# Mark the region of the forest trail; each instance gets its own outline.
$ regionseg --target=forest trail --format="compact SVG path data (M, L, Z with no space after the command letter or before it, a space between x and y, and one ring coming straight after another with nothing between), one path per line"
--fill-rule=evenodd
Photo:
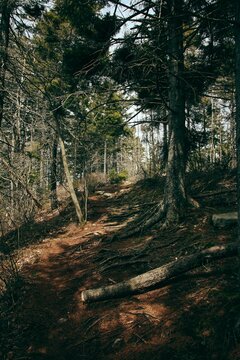
M82 359L109 360L240 360L240 256L236 257L239 232L233 223L230 228L217 228L212 221L212 215L233 212L240 214L240 55L240 1L212 0L197 1L177 0L145 1L87 0L0 0L0 290L0 360L78 360ZM91 289L112 289L109 300L90 303ZM232 247L236 248L232 258L217 258L212 255ZM82 213L86 212L86 199L90 193L88 222L82 230L74 223L84 224ZM148 291L129 296L129 290L143 290L143 277ZM138 219L137 227L128 232L130 222ZM117 289L123 291L113 300L112 293ZM134 184L123 183L128 179L140 180ZM162 282L160 287L158 271L162 272ZM64 188L66 197L60 193Z
M113 235L131 214L130 205L126 205L126 198L133 209L135 195L139 193L139 189L134 190L130 185L120 189L107 199L102 194L90 197L90 218L84 229L80 229L71 222L63 225L37 245L30 246L26 255L32 259L22 267L24 282L20 288L17 299L9 314L8 332L6 336L7 353L2 353L3 360L38 359L61 360L96 359L159 359L197 360L204 359L239 359L240 349L236 349L234 342L237 331L232 324L234 316L229 316L229 307L236 312L240 309L236 302L236 266L230 258L184 275L176 282L170 282L164 287L143 294L85 305L80 301L80 294L82 290L109 284L125 279L165 263L177 256L194 251L200 244L223 243L231 240L235 235L235 231L217 232L206 222L207 214L201 210L189 213L190 224L177 229L165 230L160 235L156 229L143 236L120 241L111 239ZM129 256L132 252L147 249L150 243L150 250L140 256Z
M21 297L21 314L16 314L20 316L17 320L21 328L22 337L19 338L19 342L25 341L24 347L23 358L29 358L68 359L71 352L71 343L66 345L67 340L80 342L86 330L82 323L82 329L79 328L79 316L82 317L81 312L77 309L80 304L76 294L82 286L87 286L90 279L95 282L100 279L91 260L92 252L99 247L100 240L98 238L105 234L108 223L103 222L108 213L107 202L99 197L90 198L92 206L97 199L97 209L94 209L94 217L99 216L99 219L90 220L83 229L72 223L59 229L59 234L47 237L38 245L29 250L29 255L33 255L34 261L30 260L30 264L24 266L22 273L26 282L22 290ZM15 358L14 351L9 353L9 358Z

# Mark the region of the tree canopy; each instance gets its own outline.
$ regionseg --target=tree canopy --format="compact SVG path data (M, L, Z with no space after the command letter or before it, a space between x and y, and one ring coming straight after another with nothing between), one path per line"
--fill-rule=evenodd
M234 95L235 9L225 1L130 1L89 1L57 0L50 3L42 1L27 1L23 3L15 1L1 2L1 86L0 101L3 149L3 160L8 162L16 156L30 158L32 177L31 192L36 195L50 189L56 206L56 190L58 182L64 182L65 177L59 152L58 137L62 139L64 148L66 171L72 174L72 183L87 173L109 171L113 168L117 171L126 170L122 153L126 140L139 134L140 147L146 154L136 168L151 175L160 175L162 171L167 172L164 203L158 216L149 221L154 223L164 216L167 223L178 222L185 206L191 204L185 181L185 174L192 169L204 169L210 166L236 166L235 144L232 134L236 127L234 119L235 100ZM4 190L18 186L19 180L2 180ZM134 132L130 128L136 125L138 130ZM49 158L45 166L45 156ZM117 164L121 157L122 165ZM35 149L31 152L29 146Z

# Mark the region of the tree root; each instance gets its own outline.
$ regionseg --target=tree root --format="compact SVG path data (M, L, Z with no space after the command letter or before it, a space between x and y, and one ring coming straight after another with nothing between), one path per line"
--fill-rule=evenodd
M161 204L158 204L155 208L153 212L147 217L145 217L139 221L137 222L130 228L125 232L116 236L119 239L124 239L138 234L143 232L157 223L161 221L164 217L165 213L164 209Z
M100 271L105 271L105 266L114 267L123 264L123 261L128 262L133 262L139 259L148 256L152 252L156 250L158 251L173 245L179 240L175 238L175 239L165 244L161 244L158 242L157 244L153 244L152 241L148 241L145 246L141 246L141 248L124 251L114 251L105 248L100 250L100 253L106 253L103 255L99 255L92 260L100 265L98 265Z
M112 264L104 266L103 266L99 269L101 273L102 273L111 269L114 268L125 266L129 266L139 264L145 264L149 262L147 260L135 259L136 260L123 261L116 263L116 262Z
M136 221L136 223L131 226L127 231L122 233L122 234L115 235L112 239L118 238L119 239L123 239L136 235L145 231L158 223L161 223L160 227L161 229L165 229L173 226L177 224L177 220L176 223L172 221L171 216L171 211L169 214L169 209L167 205L165 205L163 201L157 205L148 217L144 217L140 220ZM196 208L200 208L200 204L194 199L188 196L187 200L187 204L192 207Z

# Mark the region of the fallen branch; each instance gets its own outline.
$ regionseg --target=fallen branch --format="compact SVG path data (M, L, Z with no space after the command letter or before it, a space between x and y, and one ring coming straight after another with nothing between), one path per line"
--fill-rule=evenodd
M130 279L119 283L95 289L84 290L81 294L81 300L84 302L90 302L108 299L110 298L119 297L145 291L157 285L163 285L168 280L195 268L202 266L203 264L211 262L215 260L237 255L238 251L238 245L235 243L231 243L233 244L216 246L206 249L196 254L190 255L178 260L173 261L158 268L152 270Z

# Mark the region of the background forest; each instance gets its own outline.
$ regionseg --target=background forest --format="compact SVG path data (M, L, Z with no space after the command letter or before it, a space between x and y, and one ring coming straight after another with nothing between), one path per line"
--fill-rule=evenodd
M164 1L137 2L99 1L57 1L53 2L29 1L22 2L1 0L1 64L0 83L1 165L0 194L1 198L1 231L4 235L9 229L18 227L33 217L35 210L50 199L52 209L58 206L57 185L67 185L75 202L74 189L87 188L108 180L116 181L127 178L155 177L167 173L166 203L173 203L173 197L177 198L172 215L168 215L170 222L175 221L186 202L186 188L179 186L184 183L185 172L204 171L217 167L223 170L236 167L235 132L235 68L234 11L233 4L226 1ZM80 224L84 217L78 209L78 216ZM175 183L169 184L174 177Z

